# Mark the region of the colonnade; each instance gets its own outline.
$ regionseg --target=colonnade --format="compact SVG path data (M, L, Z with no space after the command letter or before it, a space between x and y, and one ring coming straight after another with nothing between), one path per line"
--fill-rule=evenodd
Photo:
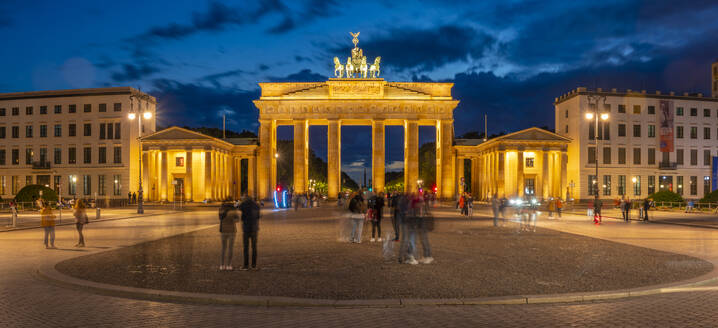
M370 125L372 129L372 137L370 145L372 146L372 186L375 192L383 192L385 185L385 129L387 125L401 125L404 129L404 179L405 191L417 191L419 172L419 144L418 126L423 125L432 125L436 127L436 143L437 187L442 198L452 198L455 194L454 180L453 125L453 120L388 120L377 118L369 120L349 121L343 125ZM302 193L308 191L308 131L310 125L327 125L328 141L327 167L328 198L336 198L341 188L341 128L343 121L337 118L324 120L292 120L291 122L266 119L260 119L259 138L259 156L258 179L259 197L265 199L270 197L277 182L277 169L276 130L279 125L292 125L294 129L294 153L293 166L294 178L293 187L295 191Z

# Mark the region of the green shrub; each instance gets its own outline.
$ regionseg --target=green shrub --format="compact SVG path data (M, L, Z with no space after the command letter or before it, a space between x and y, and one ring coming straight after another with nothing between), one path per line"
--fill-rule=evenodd
M716 190L706 195L705 196L705 197L700 200L700 202L705 203L711 203L718 202L718 190Z
M24 187L17 193L16 198L18 202L32 202L34 198L40 198L40 192L42 189L42 199L49 202L56 202L58 199L57 193L53 190L49 188L42 185L28 185Z
M660 191L653 194L648 197L652 199L653 199L654 202L683 202L684 200L679 194L666 190L662 191Z

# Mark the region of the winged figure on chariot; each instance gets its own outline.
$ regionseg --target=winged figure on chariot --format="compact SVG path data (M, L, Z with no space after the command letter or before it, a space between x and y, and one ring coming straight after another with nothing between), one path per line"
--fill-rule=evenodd
M358 38L360 32L355 33L349 32L353 39L354 48L351 51L351 57L348 57L345 65L342 64L338 57L334 57L334 62L335 68L334 73L336 78L367 78L368 74L372 78L377 78L380 74L380 64L381 58L380 56L376 57L373 64L369 65L368 66L366 56L363 55L363 50L357 46L359 41Z

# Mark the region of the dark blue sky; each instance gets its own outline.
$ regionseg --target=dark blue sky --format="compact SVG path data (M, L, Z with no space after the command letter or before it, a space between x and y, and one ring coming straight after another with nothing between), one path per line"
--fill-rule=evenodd
M361 31L359 45L368 57L382 56L383 78L394 81L455 81L454 96L462 102L455 112L457 135L483 128L483 114L489 114L489 133L546 125L553 127L553 98L577 86L709 93L709 66L718 56L718 1L388 1L234 1L228 2L176 0L166 1L29 1L0 0L0 73L0 92L130 85L151 93L160 99L160 125L221 126L221 114L228 114L229 129L256 131L257 110L250 101L258 97L258 81L323 81L333 73L332 57L347 57L352 44L348 31ZM343 166L370 164L370 149L362 150L370 130L359 127L343 129ZM402 150L401 129L390 129L388 136L388 165L401 166ZM311 146L325 158L325 128L311 128ZM433 141L431 129L421 129L422 141ZM280 137L292 138L290 128L281 130ZM354 143L358 151L345 150Z

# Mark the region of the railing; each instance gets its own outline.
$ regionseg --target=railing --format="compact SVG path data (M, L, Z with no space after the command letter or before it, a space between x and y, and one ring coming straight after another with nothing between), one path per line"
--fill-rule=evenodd
M33 162L32 165L32 169L44 169L46 170L51 168L51 163L48 161L44 161L46 162Z
M659 165L659 169L668 170L676 170L677 168L678 163L676 162L660 162Z

